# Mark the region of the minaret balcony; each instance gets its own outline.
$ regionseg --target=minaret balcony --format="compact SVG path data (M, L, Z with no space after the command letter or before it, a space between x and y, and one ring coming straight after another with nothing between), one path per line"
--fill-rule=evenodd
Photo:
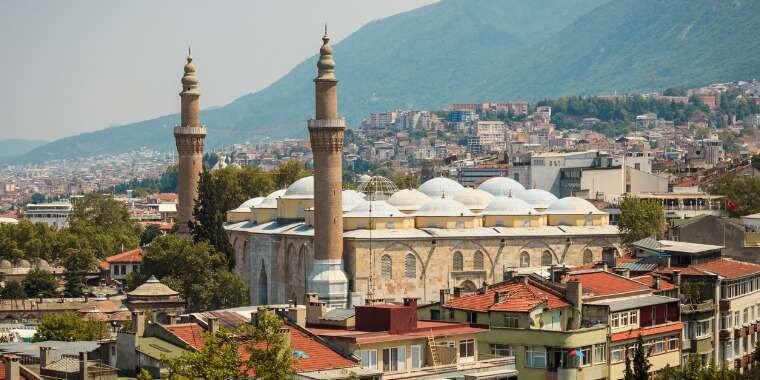
M174 126L174 134L193 135L207 135L207 130L206 126L195 127L183 126Z
M346 128L345 119L341 118L337 118L335 119L309 119L307 123L308 128Z

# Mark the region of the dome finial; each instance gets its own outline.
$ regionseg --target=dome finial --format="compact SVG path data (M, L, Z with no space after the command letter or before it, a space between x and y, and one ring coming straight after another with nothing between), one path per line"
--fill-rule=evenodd
M184 66L184 72L183 76L181 80L183 88L181 94L199 95L198 84L198 78L196 72L196 68L192 62L191 49L189 44L186 59L186 63Z
M332 48L330 44L330 38L327 33L327 25L325 22L325 32L322 38L323 44L320 50L320 56L317 64L318 72L317 80L329 80L333 81L336 80L334 71L335 67L335 62L332 53Z
M186 58L188 63L192 61L191 46L192 45L188 44L188 51L187 56Z

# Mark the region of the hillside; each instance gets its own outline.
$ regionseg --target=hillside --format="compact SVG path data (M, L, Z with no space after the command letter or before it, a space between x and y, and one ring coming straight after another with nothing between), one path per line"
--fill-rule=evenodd
M396 108L433 108L457 101L505 100L519 98L533 100L561 95L650 89L653 75L659 88L675 85L687 86L757 77L760 72L760 39L755 38L760 22L760 2L699 0L539 0L528 2L520 0L444 0L439 3L369 23L335 46L340 92L341 111L353 126L369 112ZM204 111L202 118L209 127L208 146L272 137L276 138L306 136L305 120L312 114L315 59L313 55L267 88L241 97L226 106ZM24 161L70 156L126 151L142 146L171 149L173 145L170 127L176 123L177 115L155 119L58 140L21 157ZM320 43L315 35L315 53Z
M47 141L41 140L12 139L6 139L4 140L0 140L0 157L8 157L21 155L26 153L34 149L47 143Z

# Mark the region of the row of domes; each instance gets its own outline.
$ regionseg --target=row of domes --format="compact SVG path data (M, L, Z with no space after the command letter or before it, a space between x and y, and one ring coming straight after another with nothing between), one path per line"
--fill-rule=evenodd
M400 190L392 194L387 201L372 201L372 216L415 214L415 216L473 216L474 212L484 215L529 215L544 212L550 214L601 214L596 207L586 200L574 197L558 198L551 193L540 189L525 189L522 185L510 178L504 177L494 177L482 183L477 189L467 188L449 178L439 177L424 182L418 189L408 189ZM314 196L314 178L311 176L298 179L285 190L278 190L265 197L252 198L240 205L235 211L246 212L254 208L277 208L277 199L308 199ZM352 190L344 190L342 194L343 209L347 217L369 216L370 204L362 193Z

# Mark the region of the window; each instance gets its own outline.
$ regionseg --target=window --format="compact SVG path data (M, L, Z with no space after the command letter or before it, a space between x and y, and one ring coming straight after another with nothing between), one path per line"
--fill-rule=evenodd
M603 344L598 344L594 345L594 354L593 361L595 364L604 363L606 362L606 344L602 343Z
M511 314L505 314L504 317L504 323L505 327L514 328L518 328L519 326L519 318L517 315Z
M405 266L404 268L405 278L409 278L413 279L416 278L416 262L417 262L416 258L412 253L408 253L405 258Z
M392 276L392 260L390 256L386 254L381 257L381 277L386 279L390 279Z
M738 326L741 325L740 312L738 311L737 310L734 314L734 326Z
M610 323L612 328L616 328L619 327L619 314L612 314L611 317L611 321Z
M360 358L360 363L361 367L371 369L377 369L377 350L358 350L354 355Z
M456 228L459 229L464 229L465 227L465 222L463 221L457 221L456 224Z
M466 315L467 316L466 318L468 323L477 323L477 312L468 311Z
M400 371L405 371L405 347L395 347L391 348L383 349L383 371L393 372Z
M526 252L522 252L520 255L520 267L528 267L531 265L530 260L530 255Z
M632 325L637 325L638 323L638 311L631 311L629 314L629 323Z
M699 321L688 324L691 329L691 333L688 337L695 338L700 338L710 336L711 332L711 320L707 320L703 321Z
M461 252L457 251L455 251L453 257L453 270L456 271L463 271L463 257Z
M541 265L544 266L551 266L552 264L552 256L551 252L547 251L545 251L542 253L541 260Z
M611 363L615 363L622 362L624 357L623 355L624 349L622 346L612 347L610 353L611 357L610 361Z
M527 218L525 219L524 219L522 224L524 228L530 227L530 220L531 219Z
M433 320L440 320L441 318L440 310L432 309L430 311L430 319Z
M475 356L475 350L474 339L463 340L459 341L459 358L471 358Z
M593 262L593 255L591 251L592 250L586 249L583 254L583 264L588 264Z
M670 351L674 351L679 349L679 340L677 336L673 337L668 338L668 344L667 349Z
M450 320L454 320L455 318L455 310L453 309L449 309L448 318Z
M749 315L749 308L745 308L743 311L743 320L745 324L748 324L750 322Z
M497 357L514 357L514 351L513 347L509 345L499 344L489 344L490 351L492 356Z
M420 345L412 345L411 348L411 368L414 369L418 369L422 367L423 365L423 359L422 346Z
M386 229L394 229L395 227L395 223L391 221L385 223L387 224L385 225Z
M732 323L731 314L730 312L721 312L720 321L721 325L721 329L729 329L732 327Z
M579 359L579 366L587 366L591 364L591 353L592 349L591 346L586 346L579 349L581 354L578 359Z
M478 250L474 253L473 260L473 269L476 270L483 270L484 268L484 256L482 252Z
M635 311L627 311L616 313L611 314L610 323L612 328L623 328L629 326L635 326L638 321L638 311L634 310Z
M526 366L533 368L546 368L546 348L542 346L527 346L526 349Z

